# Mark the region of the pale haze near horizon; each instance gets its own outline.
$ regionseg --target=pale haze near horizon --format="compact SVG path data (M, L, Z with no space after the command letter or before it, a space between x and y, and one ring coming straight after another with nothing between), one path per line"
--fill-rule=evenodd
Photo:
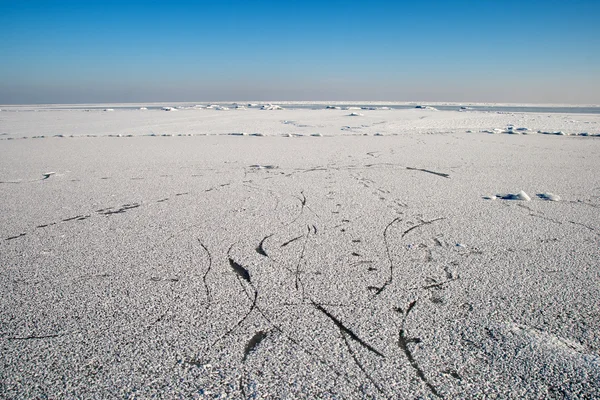
M250 5L234 1L218 3L189 2L167 7L158 2L112 2L34 1L19 3L0 1L0 32L5 39L0 46L4 61L0 67L0 104L262 100L369 101L417 101L600 104L600 30L596 23L600 7L593 2L582 1L563 4L552 2L504 2L500 5L433 2L426 5L348 2L326 5L310 1L283 5L260 1Z

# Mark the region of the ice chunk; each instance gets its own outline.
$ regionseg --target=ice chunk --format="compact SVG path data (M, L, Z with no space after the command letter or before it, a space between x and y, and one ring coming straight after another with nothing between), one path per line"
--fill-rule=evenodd
M515 194L500 194L496 196L499 198L505 200L516 200L527 201L531 201L530 197L527 193L522 190L521 191Z
M538 197L545 200L552 201L560 201L560 197L557 195L551 193L545 192L547 193L541 193L537 194L537 198Z

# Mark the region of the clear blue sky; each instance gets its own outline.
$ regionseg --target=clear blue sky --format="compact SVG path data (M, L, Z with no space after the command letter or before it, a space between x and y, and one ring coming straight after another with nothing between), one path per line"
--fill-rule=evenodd
M600 0L547 0L363 1L221 0L105 1L0 0L0 103L36 103L255 100L381 100L600 103Z

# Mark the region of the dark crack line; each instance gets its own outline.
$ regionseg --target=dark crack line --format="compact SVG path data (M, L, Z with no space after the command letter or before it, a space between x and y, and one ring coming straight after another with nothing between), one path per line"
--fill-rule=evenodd
M262 255L266 257L269 257L264 248L264 242L274 234L270 234L270 235L264 237L260 242L256 250L257 253Z
M212 257L210 252L206 246L198 239L199 243L206 253L207 254L209 263L206 271L203 276L203 284L204 284L207 295L207 310L210 306L212 301L212 296L207 281L208 274L211 272L212 264Z
M19 234L11 237L5 238L6 241L11 240L12 240L22 237L26 235L26 233L21 233Z
M220 341L226 337L234 331L240 326L244 323L245 320L249 317L256 307L258 296L258 292L254 290L254 297L252 301L252 303L249 309L241 319L232 327L224 334L212 343L211 347L213 347ZM238 279L240 279L239 276Z
M36 229L45 228L49 226L56 225L56 223L55 222L51 222L53 223L44 224L36 226Z
M405 231L403 233L401 237L404 238L407 234L415 229L416 229L423 226L428 225L434 222L445 219L444 217L440 217L432 220L426 221L421 221L421 223L413 226Z
M454 281L458 280L458 277L454 277L456 278L449 279L445 281L429 285L421 287L420 289L426 289L437 288ZM417 288L412 288L415 289Z
M257 305L258 295L258 291L254 287L251 282L249 272L242 266L233 260L230 255L231 250L234 244L229 247L227 254L228 260L235 273L238 280L245 294L248 296L248 294L245 287L242 283L241 279L243 279L248 282L248 283L253 290L253 296L251 305L249 309L241 319L223 335L213 342L212 347L213 347L220 341L230 334L236 329L243 324L243 323L251 314L255 309Z
M570 203L577 204L581 204L589 206L595 208L600 208L600 205L598 205L584 201L580 200L575 200L577 201L567 201Z
M558 224L562 224L562 222L558 220L548 217L547 217L542 213L531 208L523 204L517 204L517 206L529 211L529 216L534 217L535 217L549 221Z
M430 390L434 395L438 397L442 397L437 390L428 380L425 376L423 371L412 355L412 353L408 347L408 343L419 343L421 339L407 339L405 336L405 332L402 328L399 333L398 345L401 348L413 369L414 369L417 375L421 380Z
M301 191L302 199L298 198L301 202L301 214L300 214L301 216L305 208L309 210L318 218L320 218L318 214L310 207L307 204L307 198L303 191Z
M290 244L295 241L300 239L304 237L304 235L300 235L300 236L293 238L287 241L280 246L280 247L284 247Z
M401 217L397 217L389 223L385 228L383 233L384 243L386 249L386 253L389 263L389 276L388 278L382 287L377 289L374 296L378 296L388 285L392 283L393 279L394 265L390 250L388 238L388 230L397 222L401 220Z
M82 220L87 218L91 216L89 215L79 215L77 216L76 216L68 218L62 220L62 222L67 222L75 220Z
M347 384L352 384L353 382L347 374L341 372L324 359L317 354L311 351L304 346L296 339L286 332L278 324L274 323L262 308L256 302L255 309L259 313L271 327L281 334L298 348L312 358L316 360L327 368L337 376L346 380ZM251 295L243 284L241 279L238 276L238 281L247 297L251 301L253 301ZM301 279L299 283L303 286Z
M585 224L573 221L568 221L569 223L580 226L592 231L595 231L596 229L592 227Z
M134 203L132 204L127 204L122 206L118 209L113 211L113 210L104 211L99 213L108 216L116 214L120 214L125 212L128 210L140 207L142 205L138 203Z
M313 301L312 302L313 306L326 315L330 319L331 319L338 328L344 333L348 334L350 337L368 350L381 357L386 358L383 354L373 347L361 339L352 331L348 328L340 321L321 306Z
M408 347L408 344L413 343L419 343L422 341L417 338L406 338L404 326L407 318L410 313L414 308L416 304L416 300L409 304L408 309L404 313L399 332L398 345L405 355L411 366L415 371L420 380L423 382L436 397L443 397L429 381ZM396 309L396 311L402 312L402 309Z
M407 170L411 170L420 171L432 174L446 178L450 178L450 175L445 173L442 173L425 169L420 168L406 167Z
M301 264L304 259L304 256L306 248L310 233L310 227L309 225L307 233L305 236L305 238L300 256L298 262L296 266L295 275L295 286L296 290L299 290L300 268ZM304 298L304 294L303 292L303 296Z
M304 213L305 206L306 202L306 198L303 193L302 191L301 193L303 197L304 198L300 198L294 195L291 196L293 197L299 201L300 201L300 208L301 206L299 213L289 222L284 225L287 226L294 224Z
M358 359L356 353L352 349L349 343L345 333L340 329L341 335L355 363L363 373L368 379L376 388L382 394L386 395L385 391L379 385L375 380L367 371L360 361Z

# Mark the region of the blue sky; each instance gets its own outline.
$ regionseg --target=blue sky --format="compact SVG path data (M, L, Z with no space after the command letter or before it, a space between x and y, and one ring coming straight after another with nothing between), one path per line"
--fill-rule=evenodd
M431 1L231 1L223 0L201 1L105 1L0 0L0 103L144 102L149 101L305 100L466 101L600 103L600 1L515 1L509 0Z

